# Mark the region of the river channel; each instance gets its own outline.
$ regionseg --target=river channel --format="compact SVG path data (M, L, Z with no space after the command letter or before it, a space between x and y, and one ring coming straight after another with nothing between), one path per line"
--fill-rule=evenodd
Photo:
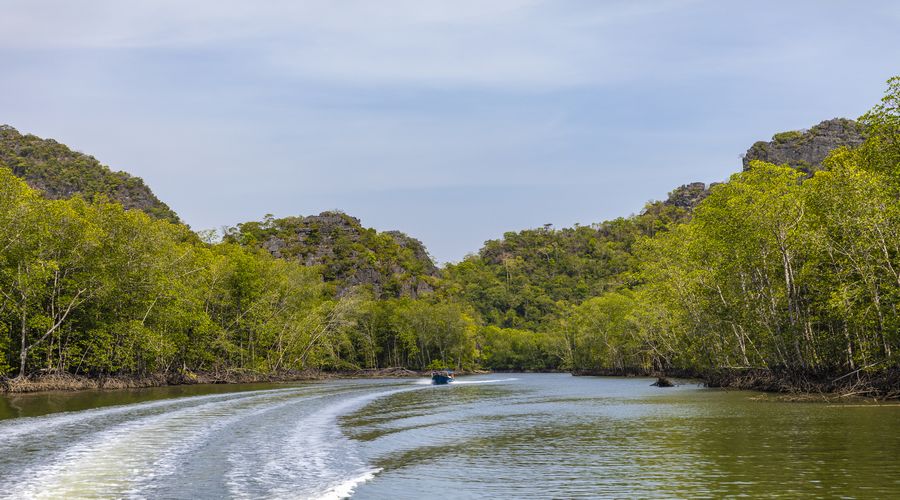
M495 374L467 377L447 386L431 386L428 380L404 379L351 380L269 385L172 387L125 391L94 391L0 396L0 498L132 498L179 499L260 498L535 498L780 496L900 498L900 405L863 403L841 404L784 402L752 392L713 390L689 383L666 389L650 387L651 379L577 377L561 374Z

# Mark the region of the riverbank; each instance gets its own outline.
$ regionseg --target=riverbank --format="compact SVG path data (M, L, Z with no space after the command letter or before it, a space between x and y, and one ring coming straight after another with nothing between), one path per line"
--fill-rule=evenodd
M861 370L844 374L835 374L830 372L808 373L775 370L749 369L714 370L701 372L683 370L649 371L637 368L621 369L581 370L570 372L559 371L554 373L570 373L574 376L653 377L696 380L707 387L740 390L750 390L784 395L798 399L866 398L884 400L900 400L900 368L869 372ZM142 376L109 376L93 377L54 373L35 375L23 379L13 378L0 379L0 393L30 393L56 391L102 390L129 389L183 385L220 384L272 383L361 378L405 378L428 377L432 371L416 371L398 367L342 371L327 371L317 370L289 371L267 374L248 371L210 372L180 372ZM484 370L456 371L460 375L484 374L493 372ZM503 369L493 373L507 373Z
M248 371L208 372L194 372L186 371L164 374L155 374L144 376L108 376L92 377L62 373L52 373L29 376L23 379L13 378L0 379L0 393L28 393L52 391L72 391L105 389L114 390L183 385L214 384L272 383L323 380L345 378L384 378L425 377L430 375L430 371L422 372L414 371L403 368L387 368L337 372L316 370L290 371L266 374Z
M822 398L827 399L857 397L884 400L900 400L900 369L895 368L872 371L857 370L847 373L838 373L830 371L806 372L783 370L751 369L724 369L701 371L680 370L650 371L637 368L622 369L580 370L571 373L576 376L619 376L664 377L678 379L695 379L700 381L707 387L740 390L749 390L787 395L800 399Z
M714 387L787 394L799 396L806 395L847 398L853 397L886 400L900 400L900 369L893 368L875 371L856 370L848 373L780 371L753 369L712 371L704 374L702 378L708 387Z

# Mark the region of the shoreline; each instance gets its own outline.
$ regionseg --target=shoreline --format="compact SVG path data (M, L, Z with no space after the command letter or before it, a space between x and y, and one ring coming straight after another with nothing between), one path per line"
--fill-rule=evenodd
M699 380L705 387L718 389L756 391L774 395L790 401L808 401L817 400L828 401L857 399L900 400L900 368L892 368L876 371L867 371L859 370L843 373L828 371L815 371L805 372L777 369L773 370L752 368L718 369L703 371L680 370L650 371L634 368L628 368L621 370L582 370L571 373L576 376L662 377L666 378Z
M870 399L881 400L900 400L900 369L890 369L872 372L855 371L843 375L828 372L810 373L757 369L724 369L701 372L680 370L656 371L628 368L620 370L609 369L568 371L556 370L533 372L518 370L486 370L456 371L461 375L504 373L568 373L575 376L612 377L660 377L685 380L696 380L705 387L732 390L758 391L791 401ZM267 374L245 371L219 372L183 372L142 376L109 376L99 377L54 373L29 376L23 380L12 378L0 378L0 395L97 390L116 390L195 385L226 385L260 383L278 383L369 378L416 378L429 377L431 370L418 371L397 367L342 371L305 370Z
M27 377L23 380L14 378L0 378L0 394L24 394L50 392L72 392L90 390L112 390L135 389L172 386L203 385L226 385L260 383L279 383L343 379L370 378L411 378L428 376L432 371L419 372L402 368L386 368L351 371L328 371L314 370L292 371L269 374L250 372L185 372L139 376L112 376L94 377L61 373L46 374Z

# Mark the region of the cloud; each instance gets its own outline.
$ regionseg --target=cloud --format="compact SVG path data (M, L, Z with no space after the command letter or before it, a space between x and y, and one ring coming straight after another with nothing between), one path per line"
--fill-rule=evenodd
M214 227L273 213L288 215L341 207L382 229L398 227L422 238L439 257L448 259L510 229L546 223L587 223L629 213L684 182L721 180L739 166L738 152L779 130L808 126L828 117L857 115L879 99L883 81L896 71L892 49L898 45L897 2L873 2L863 10L841 2L715 2L711 0L314 0L176 0L0 0L0 55L4 62L0 88L0 121L44 137L52 137L142 177L194 227Z
M351 85L368 84L446 86L474 86L545 89L622 80L638 67L622 40L630 23L684 7L693 2L665 0L636 3L628 1L591 2L519 0L455 0L333 1L329 0L252 2L238 1L131 1L107 0L87 2L20 0L7 3L0 21L0 44L11 49L102 49L145 48L191 50L228 47L250 51L250 57L262 63L261 70L307 79Z

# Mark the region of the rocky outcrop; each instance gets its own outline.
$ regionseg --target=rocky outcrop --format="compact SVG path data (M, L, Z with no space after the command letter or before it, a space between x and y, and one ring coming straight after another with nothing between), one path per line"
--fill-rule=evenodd
M759 141L753 144L743 157L743 170L747 169L751 161L758 160L779 165L785 164L808 173L821 169L822 162L831 151L840 147L857 147L865 140L864 127L853 120L838 118L824 121L808 130L783 132L774 135L771 142ZM691 210L710 194L710 190L718 183L713 183L708 186L701 182L694 182L680 186L671 192L663 204Z
M129 209L139 209L157 218L179 222L178 216L164 203L159 200L141 178L132 176L127 173L112 171L93 157L72 150L65 145L51 139L45 139L29 134L24 135L8 125L0 125L0 164L10 168L15 175L50 199L61 199L80 195L87 199L92 199L99 195L103 195Z
M709 189L704 182L694 182L692 183L683 185L670 192L667 199L663 203L667 205L683 208L690 210L697 206L699 203L709 195Z
M743 169L747 169L751 161L758 160L779 165L786 164L808 173L818 170L826 156L833 150L839 147L856 147L865 140L865 133L862 125L852 120L839 118L824 121L806 131L792 131L775 134L770 142L759 141L752 145L743 158Z
M277 219L269 217L260 222L247 222L230 229L225 239L245 245L259 246L278 258L298 261L309 266L321 266L326 282L333 284L335 293L341 295L351 288L360 286L369 287L377 297L419 296L433 291L433 282L439 271L421 242L399 231L378 232L373 229L363 227L359 219L338 211L330 211L316 215Z
M822 162L832 150L841 147L855 147L861 144L865 139L863 126L852 120L839 118L824 121L808 130L783 132L774 135L770 142L760 141L753 144L743 157L743 169L747 169L751 161L758 160L779 165L785 164L809 173L820 169ZM717 183L713 183L708 186L701 182L695 182L679 186L671 192L662 204L691 210L709 195L711 188Z
M394 230L382 233L388 235L402 248L409 250L417 261L421 262L427 274L432 275L436 275L438 271L427 251L423 243L419 240L399 231Z

